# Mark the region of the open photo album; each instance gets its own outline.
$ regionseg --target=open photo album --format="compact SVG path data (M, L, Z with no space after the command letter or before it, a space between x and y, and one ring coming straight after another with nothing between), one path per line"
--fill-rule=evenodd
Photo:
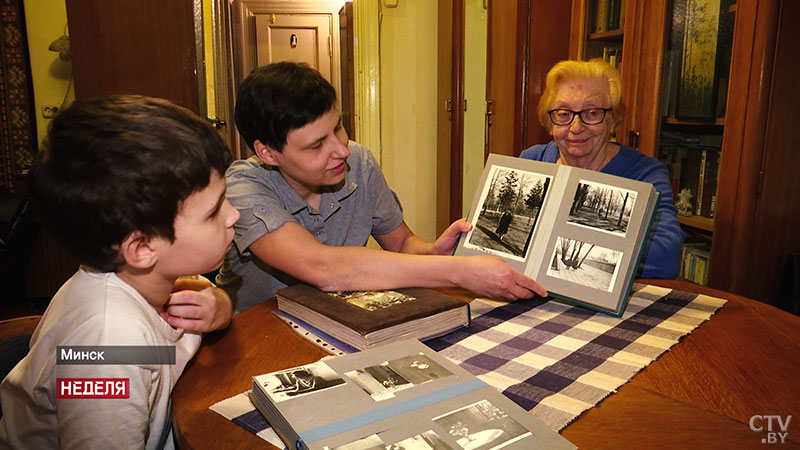
M623 313L655 215L659 194L651 184L585 169L494 154L490 154L485 167L467 219L475 226L462 236L455 250L456 255L490 254L502 257L508 264L542 284L553 297L617 316Z
M289 449L304 450L408 450L575 449L572 444L499 392L416 340L404 340L355 353L321 360L315 363L253 377L251 399Z

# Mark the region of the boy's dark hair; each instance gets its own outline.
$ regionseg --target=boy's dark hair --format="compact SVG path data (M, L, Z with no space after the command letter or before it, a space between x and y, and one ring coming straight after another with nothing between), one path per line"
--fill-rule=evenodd
M336 92L332 85L316 70L303 63L287 62L279 62L257 68L243 81L238 91L235 112L235 119L238 130L252 150L254 141L258 140L277 151L282 151L289 132L302 127L316 120L336 105Z
M130 233L138 231L149 237L161 237L174 241L174 222L185 198L209 185L212 170L223 176L231 160L231 154L219 133L210 125L188 110L165 100L133 95L123 95L75 102L56 116L50 124L44 148L34 164L31 176L31 196L40 221L84 264L101 271L115 271L123 264L117 247Z

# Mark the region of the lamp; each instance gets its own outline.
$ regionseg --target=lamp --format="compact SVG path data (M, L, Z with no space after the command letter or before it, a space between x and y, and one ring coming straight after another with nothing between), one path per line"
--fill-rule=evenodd
M56 39L50 44L48 49L51 51L58 52L59 54L59 58L63 61L68 61L71 59L70 44L69 38L67 35L63 35Z

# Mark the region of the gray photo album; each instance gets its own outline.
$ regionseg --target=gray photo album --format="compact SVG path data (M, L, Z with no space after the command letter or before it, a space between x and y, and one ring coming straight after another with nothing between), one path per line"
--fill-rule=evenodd
M404 340L355 353L321 360L311 364L253 377L251 399L289 449L332 450L408 450L571 449L576 447L502 394L416 340Z

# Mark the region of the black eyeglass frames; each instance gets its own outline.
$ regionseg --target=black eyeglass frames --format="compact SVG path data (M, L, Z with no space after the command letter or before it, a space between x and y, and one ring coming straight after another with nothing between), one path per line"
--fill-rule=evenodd
M575 116L578 115L582 123L586 125L596 125L602 123L608 110L609 111L613 108L590 108L579 111L575 111L564 109L557 109L549 110L548 114L552 123L556 125L570 125L573 121Z

